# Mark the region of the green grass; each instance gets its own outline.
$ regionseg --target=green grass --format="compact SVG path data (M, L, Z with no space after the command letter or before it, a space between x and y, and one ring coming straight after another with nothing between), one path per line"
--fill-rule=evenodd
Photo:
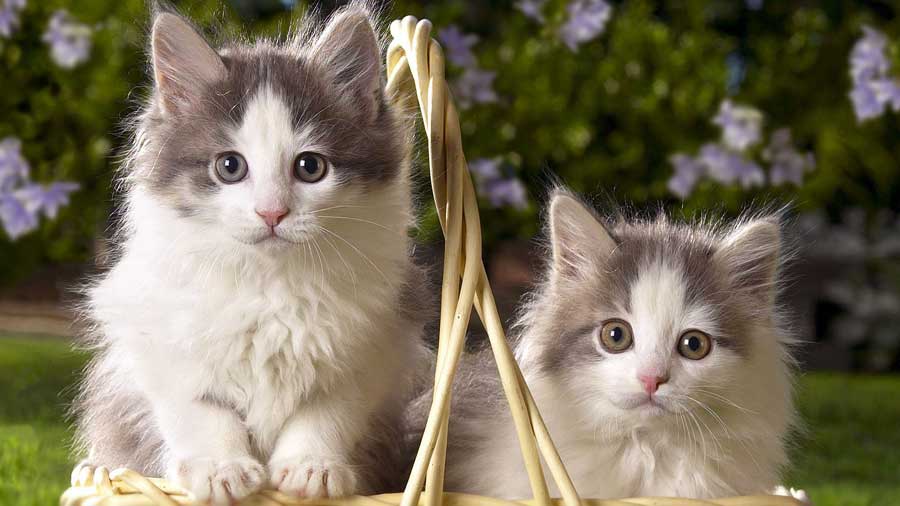
M877 377L830 374L810 374L801 379L799 391L799 405L807 427L806 433L798 439L794 455L794 467L786 479L786 484L807 489L818 506L900 506L900 377ZM70 351L64 342L42 339L0 338L0 505L20 506L45 506L57 504L59 494L67 485L69 473L73 460L68 453L70 434L64 418L65 408L73 394L71 387L85 361L84 355Z
M56 505L61 492L67 484L72 463L69 457L70 433L65 418L65 411L74 392L72 386L86 359L84 355L70 351L67 344L54 339L13 339L0 337L0 505L19 506Z
M787 483L805 488L818 506L877 506L900 505L900 376L854 376L835 374L810 374L801 380L799 392L799 407L807 427L805 435L799 439L793 458L794 466L787 478Z

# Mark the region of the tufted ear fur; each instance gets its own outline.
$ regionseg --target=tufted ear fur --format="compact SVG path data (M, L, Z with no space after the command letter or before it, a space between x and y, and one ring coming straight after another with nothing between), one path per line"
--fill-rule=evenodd
M776 278L781 247L781 233L777 218L763 218L743 224L728 235L714 253L714 259L728 272L734 287L758 297L768 303L774 301L776 286Z
M552 198L549 213L549 222L553 256L553 274L565 278L577 278L582 276L587 269L595 265L596 258L608 258L616 248L617 243L604 226L588 208L573 196L563 191L557 191Z
M369 13L364 6L355 5L335 13L330 19L325 29L315 42L311 54L312 61L332 75L336 85L344 89L348 98L355 102L363 116L370 122L375 119L380 103L380 95L382 91L381 51Z
M207 86L225 78L227 74L227 70L220 56L191 24L177 15L169 12L161 12L154 20L151 39L154 76L160 104L165 113L176 114L180 111Z

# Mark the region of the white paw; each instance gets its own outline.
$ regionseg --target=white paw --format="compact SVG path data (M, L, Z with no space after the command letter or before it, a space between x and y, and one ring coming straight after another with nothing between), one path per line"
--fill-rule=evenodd
M773 495L791 497L798 500L803 504L809 506L813 504L805 490L801 489L788 488L779 484L773 491Z
M249 457L243 457L235 459L217 460L209 458L199 458L177 459L170 464L166 478L192 493L196 501L217 505L228 505L257 491L264 485L266 475L265 468L257 461Z
M93 476L95 469L93 465L88 460L81 460L74 468L71 474L71 486L91 486L93 483Z
M271 485L281 491L288 494L307 498L340 497L356 493L357 479L356 474L349 465L332 460L321 458L298 457L294 459L282 460L270 463L270 477Z

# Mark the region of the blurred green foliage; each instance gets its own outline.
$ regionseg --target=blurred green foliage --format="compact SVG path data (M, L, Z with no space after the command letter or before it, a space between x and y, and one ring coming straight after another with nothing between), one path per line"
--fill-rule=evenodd
M502 157L505 169L525 181L531 197L527 209L485 207L482 214L487 243L529 236L537 231L539 204L548 185L558 180L586 194L607 194L637 206L658 202L688 216L701 209L735 213L749 202L793 201L800 210L825 209L833 218L849 207L900 210L900 120L894 112L859 125L849 103L848 55L864 23L879 28L890 37L895 70L900 70L897 42L900 6L887 1L765 1L761 10L749 10L743 2L728 0L629 1L616 3L605 33L573 52L560 42L557 31L565 16L565 0L548 0L545 25L525 17L510 1L483 2L469 1L423 2L396 0L388 13L391 18L409 14L431 19L437 28L455 24L481 38L474 49L480 67L497 72L498 103L477 105L461 112L468 159ZM0 137L19 136L36 180L69 179L83 186L57 220L13 244L0 237L0 282L16 279L47 263L89 261L95 238L106 229L113 196L111 182L124 138L119 127L148 87L144 49L148 9L142 0L29 0L23 13L21 26L10 39L0 39ZM670 194L665 184L673 171L668 159L675 152L692 153L719 134L710 121L722 100L730 96L737 102L753 105L765 113L766 132L788 126L800 148L814 152L818 166L801 187L744 189L703 181L684 203ZM279 2L184 0L173 4L213 33L283 34L307 5L300 1L293 11L278 8ZM51 12L58 8L67 8L77 20L95 26L91 60L69 71L54 65L40 39ZM730 85L728 57L737 54L746 67L743 79ZM424 235L429 238L436 228L434 217L425 221Z
M48 1L29 1L22 14L20 27L7 39L0 38L0 138L14 136L22 139L22 153L31 165L33 179L40 181L63 179L78 181L82 188L72 196L72 205L62 209L56 221L43 223L41 229L12 243L0 238L0 280L15 280L44 264L87 259L96 234L103 229L109 208L113 154L123 140L117 135L117 126L124 116L131 91L142 81L142 26L133 22L144 13L140 1L122 2L115 0L92 0L78 3L77 10L70 2ZM59 67L52 60L46 45L41 39L52 12L61 7L69 7L81 21L96 27L91 58L87 63L70 70Z
M555 36L565 2L555 1L544 11L558 14L543 27L512 9L509 3L483 3L476 7L463 2L421 10L439 26L453 22L482 37L475 50L481 65L498 71L496 88L504 100L462 112L468 157L503 155L525 180L537 200L553 177L581 192L606 195L639 207L660 202L689 216L700 211L736 213L751 202L790 201L802 210L824 209L834 217L850 206L871 210L900 207L900 122L894 113L858 125L849 98L848 56L865 23L883 30L894 43L893 56L897 62L896 40L900 29L900 4L884 2L829 1L825 2L766 1L760 11L746 9L744 2L687 0L667 2L632 1L617 3L605 34L572 53ZM675 152L695 153L700 145L716 138L719 130L709 121L731 90L735 101L755 106L765 114L766 133L788 126L800 148L814 152L818 166L801 188L790 186L750 190L703 181L684 204L669 193L666 183L673 170L667 158ZM484 228L492 239L521 236L535 230L535 210L522 213L510 209L483 213ZM728 90L728 56L738 54L745 64L745 76L737 89Z

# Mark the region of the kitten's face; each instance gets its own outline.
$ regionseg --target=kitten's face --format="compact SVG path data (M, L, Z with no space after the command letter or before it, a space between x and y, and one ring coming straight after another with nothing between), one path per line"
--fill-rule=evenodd
M403 138L384 103L381 84L380 53L372 27L364 13L350 10L331 20L318 36L279 45L269 43L232 47L216 53L186 21L171 14L160 14L154 23L153 48L156 95L147 130L143 178L154 195L182 219L202 227L204 234L222 241L225 246L248 245L268 252L296 246L317 235L328 234L328 217L345 215L347 210L364 202L364 196L396 181L404 162Z
M557 196L553 205L555 263L551 281L558 307L548 308L548 328L559 340L545 344L543 369L560 378L585 408L600 415L613 410L621 416L643 419L699 410L728 401L735 384L736 371L745 366L754 350L754 339L771 339L771 286L778 247L778 226L768 221L750 223L726 238L661 222L620 226L611 234L578 202L567 196Z

